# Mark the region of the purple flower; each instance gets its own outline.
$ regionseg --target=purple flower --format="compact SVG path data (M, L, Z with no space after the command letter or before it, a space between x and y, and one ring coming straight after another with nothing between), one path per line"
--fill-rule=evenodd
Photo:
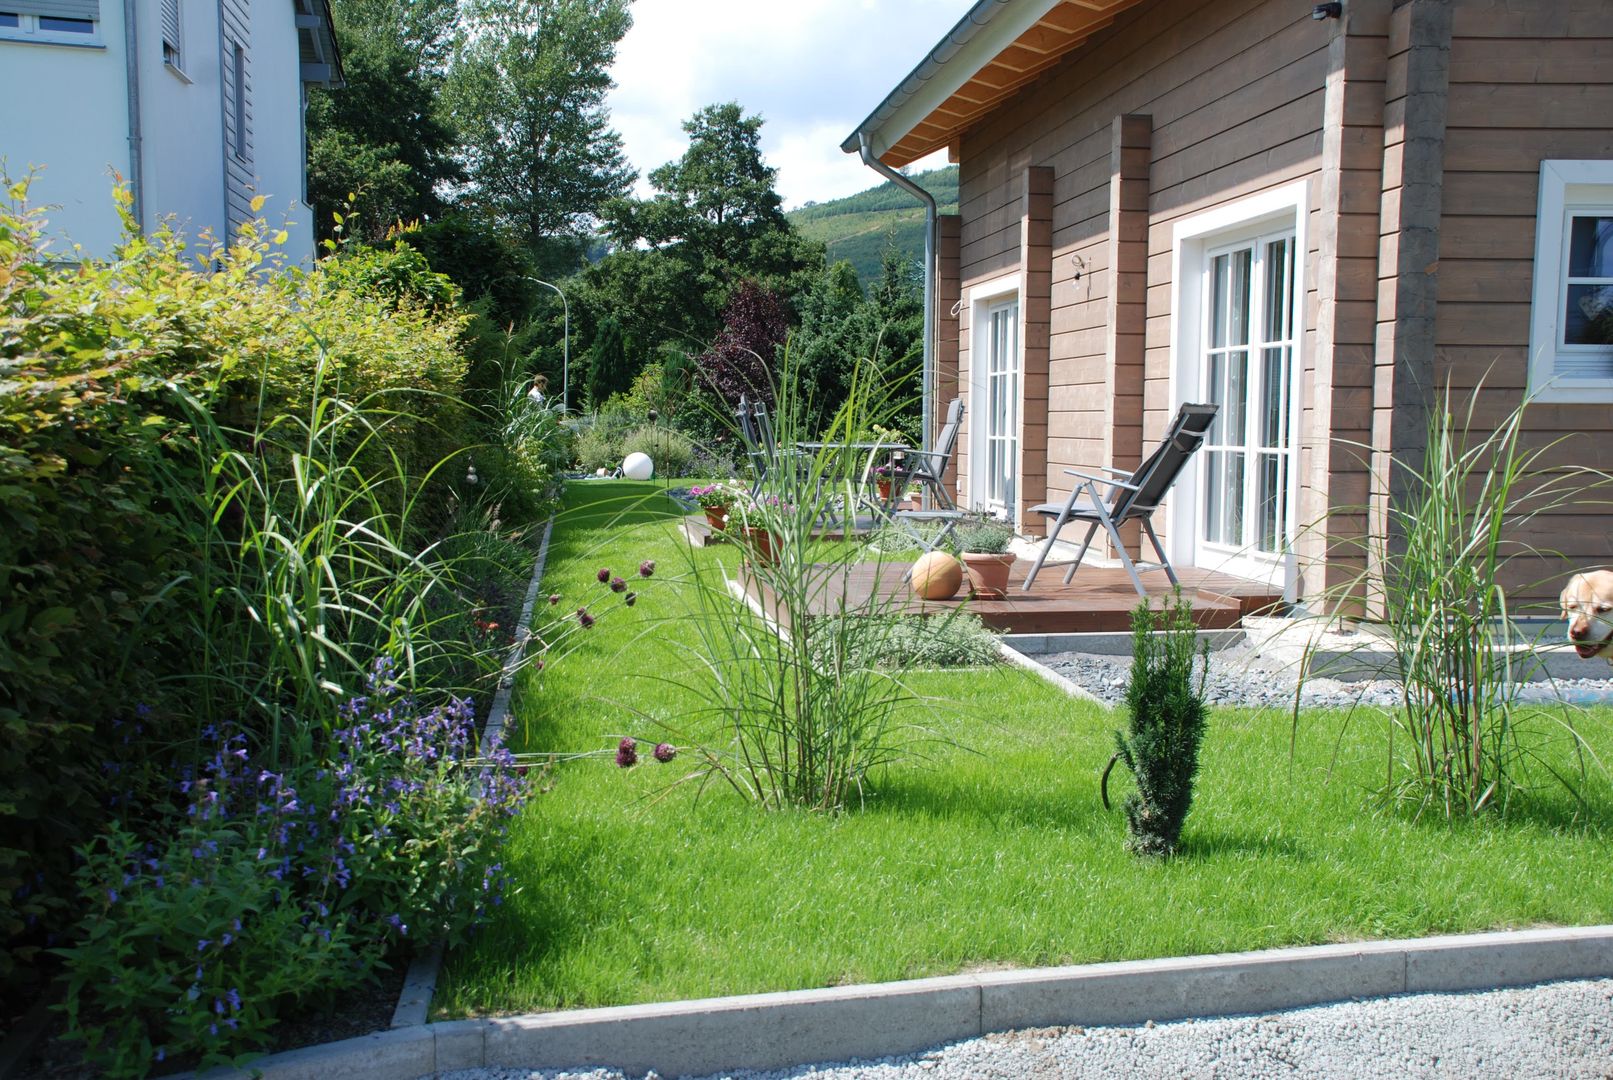
M597 571L596 576L597 580L602 584L610 581L612 575L609 569L602 567Z
M580 625L583 629L590 629L595 623L595 619L587 612L585 608L579 608L577 611L577 618Z
M629 737L624 737L619 742L615 758L617 766L624 769L634 766L637 762L636 741Z
M550 605L556 605L560 602L561 598L560 594L550 594L548 601Z
M205 950L212 942L208 939L200 939L197 944L197 951L200 952Z
M166 1057L165 1046L157 1046L154 1052L154 1060L159 1063L164 1061Z
M226 995L232 1009L238 1011L242 1005L241 999L237 988L231 988Z
M654 758L659 762L664 764L670 762L675 758L677 751L671 744L664 742L660 742L654 747L653 754Z
M110 888L107 892L109 902L113 904L117 903L119 898L117 892Z
M633 592L628 592L623 599L626 606L631 607L635 605L637 597L637 594Z
M625 591L627 586L625 580L620 577L614 577L609 581L610 588L613 592L620 593Z
M644 578L648 578L653 575L655 568L655 562L652 560L644 560L639 566L638 571L639 575Z

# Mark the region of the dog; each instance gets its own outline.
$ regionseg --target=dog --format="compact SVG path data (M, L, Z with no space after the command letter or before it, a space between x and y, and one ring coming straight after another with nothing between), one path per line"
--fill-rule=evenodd
M1600 570L1574 574L1560 596L1561 616L1568 621L1567 637L1581 659L1587 659L1600 655L1613 664L1613 601L1613 571Z

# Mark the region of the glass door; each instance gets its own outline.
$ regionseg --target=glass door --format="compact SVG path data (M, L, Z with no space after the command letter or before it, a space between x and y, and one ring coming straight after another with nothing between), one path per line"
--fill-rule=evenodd
M1010 300L991 305L986 311L987 326L983 389L985 393L984 470L979 490L983 507L1012 519L1016 511L1019 446L1020 369L1018 331L1018 300Z
M1292 537L1290 492L1294 473L1291 402L1294 363L1295 245L1293 233L1266 236L1207 252L1201 383L1206 399L1221 406L1204 443L1199 522L1201 545L1222 555L1221 564L1230 572L1266 577L1289 549Z

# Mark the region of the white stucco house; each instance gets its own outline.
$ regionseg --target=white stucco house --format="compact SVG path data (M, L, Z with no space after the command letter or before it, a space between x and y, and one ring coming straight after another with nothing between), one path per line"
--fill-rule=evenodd
M0 68L13 104L0 112L0 158L14 180L37 168L30 202L53 205L49 230L60 254L71 258L68 239L90 256L108 255L121 231L110 193L115 172L131 184L138 220L148 230L171 215L187 235L227 235L248 217L254 195L268 197L262 214L291 233L285 252L291 260L310 262L314 252L313 213L305 204L304 105L307 85L340 86L341 70L328 0L0 0Z

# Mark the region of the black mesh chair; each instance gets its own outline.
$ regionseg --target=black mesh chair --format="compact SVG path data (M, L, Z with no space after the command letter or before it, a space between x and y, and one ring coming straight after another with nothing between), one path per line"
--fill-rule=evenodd
M932 449L925 451L907 451L903 461L892 468L893 491L903 490L911 483L918 483L929 491L938 505L947 510L957 510L956 504L946 490L944 479L955 449L964 411L963 400L955 398L950 403L945 421Z
M1202 445L1219 407L1213 404L1183 404L1161 442L1133 472L1104 469L1109 479L1070 469L1063 470L1078 481L1065 503L1043 503L1028 510L1051 519L1047 536L1022 587L1028 592L1065 524L1072 521L1086 522L1089 526L1076 557L1065 573L1064 584L1070 583L1100 525L1108 533L1140 597L1147 597L1139 572L1164 570L1173 586L1180 583L1152 527L1150 519L1191 458ZM1132 520L1139 521L1157 556L1158 563L1133 562L1118 532L1120 526Z

